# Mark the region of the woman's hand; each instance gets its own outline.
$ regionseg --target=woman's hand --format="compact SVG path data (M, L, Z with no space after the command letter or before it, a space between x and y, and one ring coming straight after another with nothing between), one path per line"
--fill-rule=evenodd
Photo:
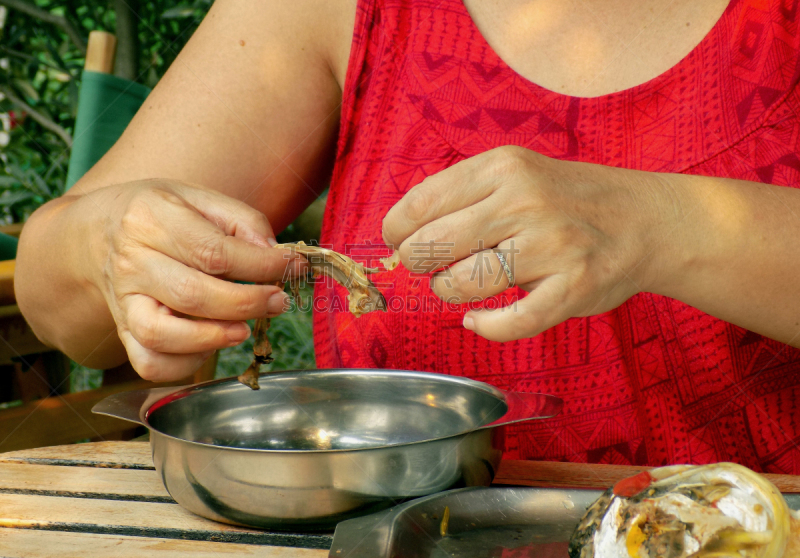
M92 245L85 277L102 293L117 326L117 332L133 366L143 378L158 381L177 379L193 373L215 350L239 344L251 334L244 320L281 314L288 306L288 298L278 286L236 284L228 279L267 283L284 280L291 254L270 248L274 236L266 217L246 204L216 192L172 181L152 180L107 187L92 192L79 199L85 210L98 216L99 240ZM297 273L303 261L295 257L288 271Z
M271 232L262 212L277 232L293 221L327 184L335 152L342 93L357 6L353 0L299 0L291 2L251 2L216 0L204 20L113 147L63 197L45 204L28 219L20 240L15 276L17 303L38 338L90 368L111 368L130 358L140 374L151 379L167 380L187 376L211 350L237 343L248 335L241 321L279 312L283 301L275 287L233 284L223 279L240 279L258 283L280 280L287 263L282 252L267 248ZM202 184L208 191L192 188L187 184ZM170 181L147 181L156 176Z
M463 161L427 179L409 191L388 213L382 225L385 242L398 248L403 264L412 271L418 268L414 256L424 252L425 265L449 267L432 275L431 286L436 295L450 302L463 303L496 295L509 288L509 281L494 251L504 254L517 285L530 293L518 302L497 310L470 310L465 316L463 325L489 340L504 341L531 337L571 317L594 315L613 309L638 292L652 289L662 264L654 264L653 249L677 221L680 211L668 189L654 174L551 159L517 146L501 147Z

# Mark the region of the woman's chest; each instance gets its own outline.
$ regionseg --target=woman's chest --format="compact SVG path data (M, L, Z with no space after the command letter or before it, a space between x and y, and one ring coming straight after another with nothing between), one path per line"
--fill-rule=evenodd
M728 0L601 0L463 0L478 29L500 58L521 75L544 88L563 94L579 97L595 97L631 88L654 78L674 66L697 46L717 23L729 4Z
M387 203L427 176L457 161L502 145L515 144L552 157L658 172L694 172L717 175L721 169L697 169L697 165L715 160L720 153L731 153L735 160L724 162L725 175L752 180L762 159L747 161L748 146L731 149L745 138L764 139L785 135L798 119L785 117L800 105L794 87L800 73L798 0L787 8L783 0L734 0L707 0L723 14L704 12L705 19L693 18L691 27L711 27L689 42L660 28L664 47L657 53L636 49L640 58L671 65L655 76L638 72L640 83L611 94L592 97L568 96L537 83L558 74L535 73L538 54L519 49L520 57L503 57L491 42L493 32L506 45L532 44L544 47L593 24L577 14L575 25L563 23L570 12L546 11L534 0L495 0L497 14L513 14L523 6L540 6L535 18L554 20L552 33L532 28L530 22L502 21L494 28L460 0L376 0L363 2L345 97L337 169L347 174L346 183L370 185L359 190L360 204ZM629 43L644 32L633 23L647 20L634 9L635 17L613 19L609 9L600 12L598 6L628 0L597 0L589 6L604 20L614 19L613 29ZM607 51L615 33L595 26L599 42ZM642 0L656 16L671 7L660 0ZM578 78L570 63L574 55L564 51L560 64ZM509 31L514 25L526 29L531 39ZM683 55L674 64L667 55Z

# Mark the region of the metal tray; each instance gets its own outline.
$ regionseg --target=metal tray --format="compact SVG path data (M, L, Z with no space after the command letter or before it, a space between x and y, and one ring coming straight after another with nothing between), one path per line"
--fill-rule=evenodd
M587 508L602 492L597 490L534 488L479 488L453 490L417 499L376 514L339 523L335 532L329 558L567 558L568 540L575 526ZM786 495L786 499L792 509L800 509L800 495ZM445 507L450 509L446 536L442 536L440 531Z

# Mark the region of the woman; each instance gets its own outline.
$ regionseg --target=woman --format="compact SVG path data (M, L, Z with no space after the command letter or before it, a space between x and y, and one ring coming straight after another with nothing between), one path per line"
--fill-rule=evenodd
M16 285L20 306L41 338L91 366L107 367L129 358L142 377L163 381L190 374L214 349L241 343L249 333L242 320L281 312L287 299L273 287L234 284L223 279L269 282L284 275L287 254L268 245L317 193L334 166L322 241L356 258L385 243L398 249L405 268L379 276L392 311L355 318L332 308L342 292L321 284L315 293L329 304L314 316L318 366L391 367L467 375L504 388L557 394L567 401L560 417L523 426L509 436L509 457L646 464L730 460L770 472L796 472L800 466L800 351L800 205L798 143L798 24L796 0L669 1L597 0L587 4L557 0L391 0L264 2L219 0L114 149L63 198L46 205L31 218L21 241Z

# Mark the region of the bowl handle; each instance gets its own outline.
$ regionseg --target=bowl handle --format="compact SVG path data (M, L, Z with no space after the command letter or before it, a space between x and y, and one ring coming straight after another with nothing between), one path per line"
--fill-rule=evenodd
M508 410L503 416L492 422L483 426L482 428L489 428L534 419L549 418L559 414L563 406L563 400L557 397L550 395L534 393L503 392L505 400Z
M175 392L186 389L188 386L167 387L146 389L118 393L110 396L97 403L92 409L93 413L114 417L146 426L144 419L144 413L157 401Z

